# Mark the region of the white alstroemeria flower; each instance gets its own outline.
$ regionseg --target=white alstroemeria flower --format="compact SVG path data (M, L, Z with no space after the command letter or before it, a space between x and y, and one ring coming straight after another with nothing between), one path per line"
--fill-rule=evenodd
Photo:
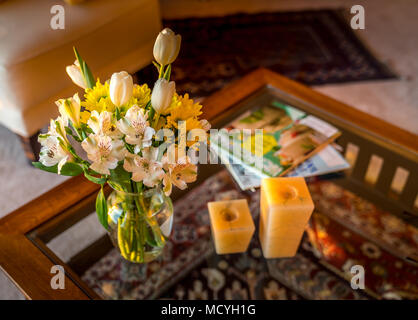
M47 134L53 136L60 137L65 143L69 143L68 140L65 129L65 127L68 127L68 119L60 116L55 119L51 119Z
M81 143L82 147L87 153L88 159L92 161L90 168L95 171L101 174L109 175L110 173L109 169L116 169L118 162L124 158L126 149L124 147L123 141L119 140L114 140L109 136L95 134L91 134Z
M87 86L86 82L82 74L79 62L77 61L79 60L75 60L74 64L66 67L66 71L69 76L74 83L78 86L86 90Z
M173 184L180 189L183 190L187 188L187 184L195 181L197 177L197 166L190 162L189 157L185 156L181 158L175 163L170 163L169 158L166 154L162 160L164 171L165 169L165 174L163 178L164 192L168 197L171 193Z
M172 101L173 96L175 92L175 82L170 80L170 82L163 78L159 78L155 83L151 96L151 104L157 114L165 114L170 105Z
M71 154L66 150L64 149L59 141L57 136L53 135L46 134L44 135L39 135L38 141L42 146L40 152L40 156L39 161L45 166L49 167L58 164L58 174L60 174L62 168L66 162L71 160L72 158Z
M132 180L138 182L142 181L144 185L149 187L153 187L160 183L164 175L161 163L157 161L158 153L158 148L149 147L142 150L142 156L129 154L125 159L123 167L127 172L132 172Z
M125 136L125 141L130 144L135 145L135 153L138 153L140 149L151 146L152 142L152 138L155 133L155 130L149 126L148 118L148 114L145 114L143 109L135 105L128 110L124 118L120 119L117 123L118 128Z
M170 64L177 58L180 48L181 40L181 36L175 34L170 28L164 28L159 34L156 39L153 50L154 57L159 64L163 66Z
M112 74L109 86L109 92L111 100L113 104L119 107L127 103L131 98L133 94L133 80L131 76L125 71L121 71L121 72Z
M87 123L89 127L93 130L94 134L110 136L112 139L117 139L122 137L123 135L118 129L114 120L113 114L107 111L103 111L99 114L96 110L93 110Z
M59 109L59 111L63 119L71 120L71 121L75 128L80 128L80 118L81 104L80 99L78 95L78 93L76 93L73 97L65 99L59 99L59 100L55 102Z

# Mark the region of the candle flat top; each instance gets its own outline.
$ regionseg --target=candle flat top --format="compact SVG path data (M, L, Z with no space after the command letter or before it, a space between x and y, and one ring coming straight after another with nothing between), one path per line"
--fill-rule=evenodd
M299 206L304 207L308 206L313 208L314 205L304 178L300 177L279 177L275 178L266 178L262 180L261 188L266 198L267 202L269 206Z
M254 223L249 210L248 204L246 199L241 199L237 200L231 200L225 201L209 202L208 205L209 213L212 225L215 230L219 232L237 230L245 230L243 229L254 230L255 228Z

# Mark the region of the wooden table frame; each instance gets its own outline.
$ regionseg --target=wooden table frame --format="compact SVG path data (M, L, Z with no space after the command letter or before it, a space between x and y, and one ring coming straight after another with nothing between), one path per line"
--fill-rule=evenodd
M66 273L65 290L53 290L49 284L53 275L50 268L58 262L46 254L44 245L35 238L31 232L41 226L47 227L47 222L53 218L66 214L69 218L74 212L82 213L91 210L92 197L95 196L100 187L88 181L81 175L70 179L4 217L0 221L0 265L3 270L23 293L29 299L95 299L99 298L92 290L83 285L81 279L63 262L59 263L65 267ZM203 101L203 117L216 124L231 113L237 104L259 90L265 87L273 87L283 91L295 98L299 99L340 119L356 125L361 132L389 142L400 152L406 150L407 155L417 161L418 137L406 131L317 92L303 85L288 79L266 69L259 69L232 83Z

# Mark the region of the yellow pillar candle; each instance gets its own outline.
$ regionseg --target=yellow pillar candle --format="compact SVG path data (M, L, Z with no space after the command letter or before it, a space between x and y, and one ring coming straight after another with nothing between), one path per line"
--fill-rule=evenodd
M260 239L264 257L269 258L291 257L295 255L305 228L314 208L313 202L306 184L304 178L298 177L280 178L267 178L262 180L261 187L260 214L259 239Z
M247 200L243 199L238 200L231 200L225 201L209 202L208 205L211 227L213 237L217 254L224 254L245 252L247 249L255 229L254 223L249 210Z

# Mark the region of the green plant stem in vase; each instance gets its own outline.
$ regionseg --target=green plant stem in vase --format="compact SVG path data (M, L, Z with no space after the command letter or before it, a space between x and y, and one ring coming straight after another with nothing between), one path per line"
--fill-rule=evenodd
M109 234L113 243L119 250L123 258L134 263L146 263L152 261L161 254L171 232L173 216L173 206L170 198L164 195L160 187L144 190L138 189L133 182L133 192L127 192L114 189L107 199L108 215L108 228ZM112 187L116 186L112 183Z

